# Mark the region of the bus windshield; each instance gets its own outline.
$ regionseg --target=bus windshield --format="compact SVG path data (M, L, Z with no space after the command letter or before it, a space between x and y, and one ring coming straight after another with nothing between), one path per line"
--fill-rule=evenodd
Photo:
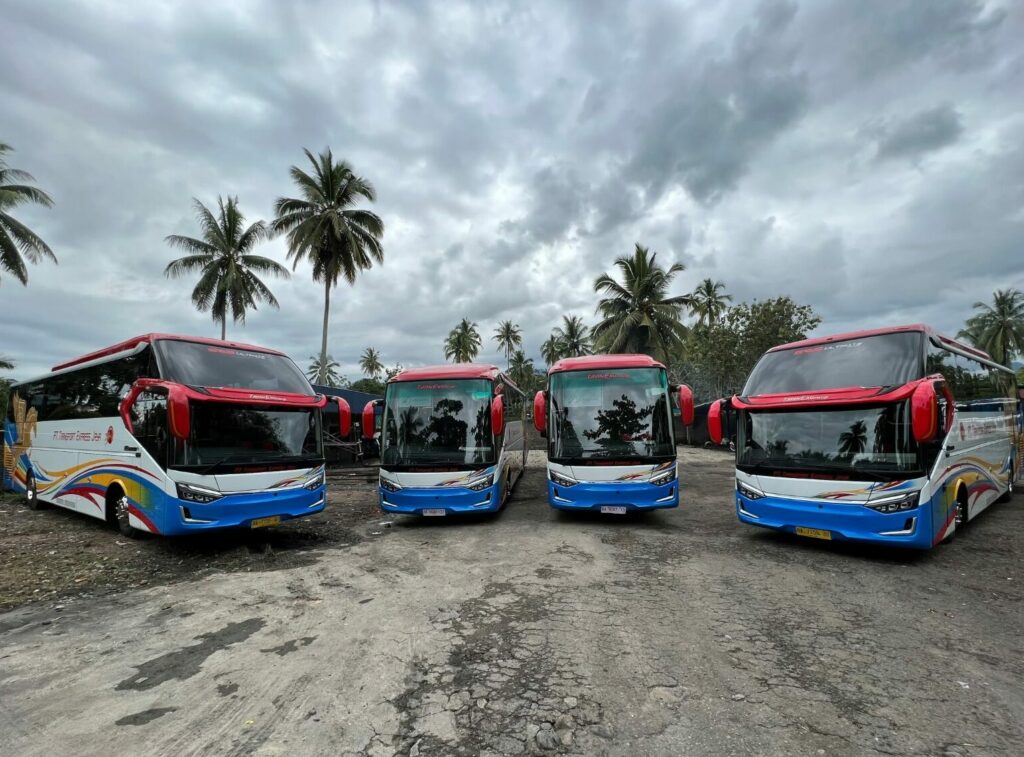
M764 411L744 413L739 425L737 467L747 472L770 474L796 470L811 473L819 471L850 479L905 478L907 473L921 468L918 446L914 440L909 417L909 403L904 401L880 406L800 411Z
M666 371L659 368L616 368L607 370L575 371L553 373L550 378L549 395L553 416L549 437L549 453L552 460L564 462L622 458L674 458L675 452L671 427L672 423Z
M898 332L766 353L751 372L743 391L743 396L811 391L851 387L874 387L899 386L921 377L923 369L923 334L919 332Z
M179 383L193 386L253 389L309 395L313 393L308 381L295 364L285 356L265 352L241 350L226 346L174 340L159 340L155 345L159 355L162 378Z
M477 466L495 462L495 450L491 426L490 406L492 395L492 383L485 379L446 379L392 383L387 388L383 420L381 461L386 467L434 465L447 466Z

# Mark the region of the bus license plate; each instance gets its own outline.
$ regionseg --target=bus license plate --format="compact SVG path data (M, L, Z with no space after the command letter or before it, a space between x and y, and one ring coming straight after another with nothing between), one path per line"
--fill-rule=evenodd
M627 508L623 506L601 506L600 511L601 513L612 514L626 514Z
M272 516L252 520L250 525L252 529L278 525L281 523L281 516Z
M446 510L442 509L423 509L423 516L428 516L437 517L446 515Z
M796 527L795 532L799 535L819 539L828 540L832 540L831 532L827 530L816 529L803 527Z

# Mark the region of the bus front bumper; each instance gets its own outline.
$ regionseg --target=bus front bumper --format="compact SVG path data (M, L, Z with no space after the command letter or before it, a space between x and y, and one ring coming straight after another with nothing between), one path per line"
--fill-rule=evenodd
M627 511L639 511L678 507L679 501L678 478L662 485L655 485L640 482L636 483L611 482L591 483L578 483L570 487L558 485L548 479L548 500L550 505L557 509L572 511L600 511L602 507L625 507Z
M431 515L496 512L501 506L497 485L493 485L487 489L476 491L461 487L442 487L404 488L396 492L379 487L379 501L382 511L389 513L413 515Z
M753 500L736 493L737 518L743 523L824 540L855 541L928 550L933 544L933 532L930 506L927 502L911 510L892 513L881 513L859 504L843 504L800 500L767 496Z
M233 527L250 528L274 525L323 511L326 505L326 486L311 490L303 488L226 495L212 502L202 504L176 498L167 499L171 506L163 523L159 524L161 534L173 535Z

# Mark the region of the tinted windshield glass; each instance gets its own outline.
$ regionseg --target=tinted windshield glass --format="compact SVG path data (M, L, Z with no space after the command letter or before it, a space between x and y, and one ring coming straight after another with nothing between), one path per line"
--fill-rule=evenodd
M491 382L486 379L453 380L392 383L388 385L383 419L381 460L384 465L476 465L494 463L494 448L490 420Z
M295 393L309 395L313 393L308 381L295 364L287 357L262 352L238 350L222 346L170 340L155 343L161 358L162 378L191 386L241 388Z
M643 458L675 456L672 433L667 378L665 370L654 368L556 372L550 378L549 397L553 418L549 436L549 454L553 460L612 458Z
M922 376L923 362L922 334L918 332L899 332L770 353L765 354L752 371L743 391L744 396L830 389L834 388L899 386Z
M319 412L309 410L282 410L259 409L208 402L197 402L191 406L191 438L176 455L175 467L213 467L209 472L226 472L237 466L294 462L307 464L322 457L319 426Z
M814 471L820 469L849 474L851 478L901 473L919 469L918 448L912 437L907 401L880 407L861 407L843 410L820 410L793 412L748 412L743 414L738 429L738 465L741 469L765 472L784 470Z

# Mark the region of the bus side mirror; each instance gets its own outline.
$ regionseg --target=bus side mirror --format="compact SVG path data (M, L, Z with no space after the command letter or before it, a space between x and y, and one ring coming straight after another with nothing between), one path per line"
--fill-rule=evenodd
M709 406L707 418L707 425L709 438L715 445L720 445L723 439L722 422L722 410L723 400L717 400Z
M362 435L364 439L370 440L374 438L375 428L375 408L378 400L374 400L365 404L362 413Z
M504 403L502 395L496 395L491 402L491 419L492 431L494 435L499 436L503 433L504 427Z
M168 412L170 432L173 437L182 440L188 440L190 436L190 410L188 396L184 387L171 384L168 388Z
M694 414L695 410L692 390L687 385L683 384L678 387L678 397L682 424L687 427L692 425L694 421Z
M533 422L536 430L543 435L546 430L546 398L543 390L539 390L535 395L533 405Z
M351 434L352 420L352 415L349 403L343 397L334 397L335 402L337 403L339 416L339 431L341 439L345 439Z
M911 397L911 420L912 430L915 440L920 443L927 442L934 440L938 434L939 429L938 410L938 398L933 381L923 381L915 389Z

